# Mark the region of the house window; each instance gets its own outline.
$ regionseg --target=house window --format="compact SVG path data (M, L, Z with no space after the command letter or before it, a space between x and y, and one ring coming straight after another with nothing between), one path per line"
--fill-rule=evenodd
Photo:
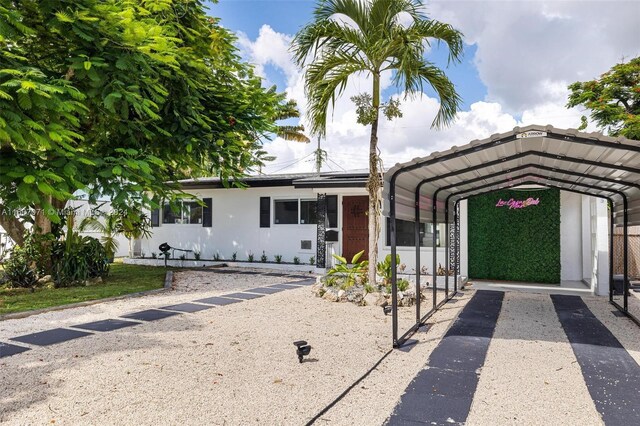
M317 204L316 200L301 200L300 205L300 224L317 224L316 208Z
M415 247L415 233L414 222L396 219L396 240L397 246L401 247L406 246L411 247ZM420 223L420 247L432 247L433 239L433 225L430 223ZM445 236L446 224L439 224L436 233L436 246L440 247L444 246L445 242L443 238ZM386 218L386 245L390 247L390 219Z
M203 208L198 202L192 201L185 201L178 204L179 211L174 212L169 204L163 205L162 223L167 224L202 224L203 212Z
M298 224L298 200L274 200L274 211L275 209L274 220L274 224Z

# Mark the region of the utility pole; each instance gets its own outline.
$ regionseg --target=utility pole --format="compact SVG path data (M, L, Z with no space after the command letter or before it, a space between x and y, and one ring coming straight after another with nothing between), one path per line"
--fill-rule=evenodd
M317 148L314 153L315 161L316 173L319 175L321 171L322 164L327 160L327 153L326 151L321 149L321 138L322 137L318 136L317 143Z

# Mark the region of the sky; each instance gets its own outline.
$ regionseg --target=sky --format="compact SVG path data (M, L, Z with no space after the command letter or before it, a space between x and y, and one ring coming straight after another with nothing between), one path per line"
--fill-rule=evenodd
M598 1L584 0L562 1L505 0L493 1L469 0L424 1L425 12L429 18L449 23L464 34L465 48L462 63L447 66L447 46L431 45L424 58L443 68L464 101L455 121L447 128L439 130L430 127L440 105L434 90L426 90L421 96L407 97L391 84L391 75L382 75L383 97L400 96L403 118L380 122L379 145L384 167L458 146L521 126L535 124L576 129L585 111L577 108L567 110L568 84L594 79L618 63L640 55L640 34L637 27L640 17L640 1ZM275 85L298 103L304 126L306 105L303 80L304 70L297 68L288 49L296 31L312 20L316 0L220 0L216 4L208 3L209 14L221 18L221 24L236 33L238 47L243 58L253 64L267 86ZM351 80L345 92L337 102L327 124L327 137L320 142L329 159L322 170L331 171L366 169L370 129L356 122L355 107L349 98L360 93L370 91L371 81L367 75L358 75ZM265 143L266 150L277 158L262 170L266 173L310 172L314 170L312 155L317 146L317 139L311 135L314 141L308 145L276 139ZM596 127L590 124L588 131L595 131Z

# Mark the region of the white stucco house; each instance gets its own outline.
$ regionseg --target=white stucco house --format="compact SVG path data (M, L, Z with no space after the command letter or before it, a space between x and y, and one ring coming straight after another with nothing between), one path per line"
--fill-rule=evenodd
M218 178L209 178L180 181L184 190L204 201L205 207L193 202L187 202L181 214L174 214L168 205L151 213L153 237L141 241L140 249L147 258L154 254L159 255L159 245L166 242L173 247L199 252L201 259L232 259L234 254L237 260L246 261L252 255L255 262L259 262L263 252L272 263L277 255L282 257L282 262L292 263L295 257L303 264L310 266L310 260L318 272L331 265L333 252L349 258L359 251L368 248L366 172L332 172L319 174L307 173L251 176L242 181L248 188L225 188ZM598 268L599 253L607 253L608 233L607 202L590 196L561 191L561 273L563 282L585 282L595 293L606 294L607 288L597 289L598 275L607 269ZM398 252L409 273L415 266L414 226L412 222L397 220ZM460 274L467 277L467 202L462 201L460 215ZM421 234L421 265L426 267L429 274L433 271L432 225L425 220L425 232ZM379 246L379 258L390 253L388 219L383 217ZM445 237L445 224L440 224L437 231L437 258L439 264L446 265ZM187 253L187 259L193 259L193 253Z

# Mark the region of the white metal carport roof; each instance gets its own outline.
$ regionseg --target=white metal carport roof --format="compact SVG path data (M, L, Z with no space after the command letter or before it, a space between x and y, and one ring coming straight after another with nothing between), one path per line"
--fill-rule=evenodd
M416 203L419 207L419 216L432 221L434 193L437 201L437 222L445 222L445 203L447 199L451 212L456 201L481 193L531 183L610 199L614 206L615 225L622 226L625 198L627 203L628 225L640 225L640 142L622 137L614 138L597 133L585 133L571 129L567 130L546 126L531 125L524 127L517 127L510 131L441 152L435 152L426 157L414 159L405 163L397 164L384 174L384 215L391 216L391 200L395 200L395 218L414 221L416 216Z

